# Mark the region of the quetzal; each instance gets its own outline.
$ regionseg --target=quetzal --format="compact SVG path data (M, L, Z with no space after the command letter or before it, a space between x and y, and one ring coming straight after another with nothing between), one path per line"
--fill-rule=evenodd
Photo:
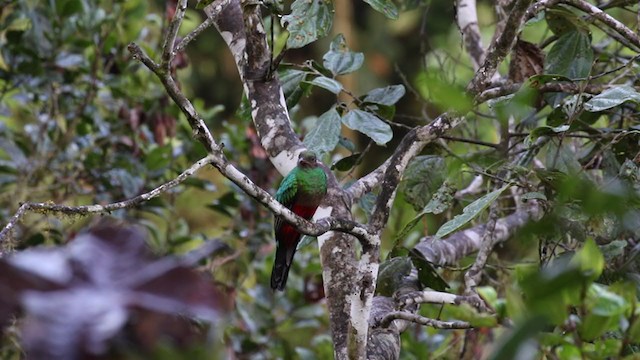
M307 220L311 219L327 191L327 178L323 168L318 162L315 152L310 151L304 151L300 153L297 165L282 181L275 196L276 200L299 216ZM276 216L274 224L275 238L277 243L275 260L272 271L271 280L271 288L283 291L286 284L288 275L297 246L301 238L301 234L290 224L285 221L282 217Z

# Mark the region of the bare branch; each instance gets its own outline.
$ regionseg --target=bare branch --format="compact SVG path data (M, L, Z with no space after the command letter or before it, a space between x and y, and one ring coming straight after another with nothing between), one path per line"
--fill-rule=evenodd
M118 202L102 205L68 206L50 203L23 203L14 215L0 233L0 242L5 241L12 229L28 211L35 211L44 213L51 212L62 213L70 215L85 215L95 213L106 213L121 209L125 209L134 207L155 197L173 188L181 183L191 176L198 170L212 162L214 158L213 155L209 155L198 161L174 179L159 186L150 191L130 199Z
M554 82L542 84L538 87L534 89L540 93L553 92L562 92L574 94L581 93L598 94L608 87L607 86L595 84L587 84L581 85L571 82ZM516 83L487 89L480 93L475 99L478 104L483 103L491 99L512 94L520 90L524 84L520 83Z
M184 37L176 47L173 53L179 53L185 49L187 45L213 24L213 18L207 17L204 21L188 34Z
M434 304L458 304L464 301L465 297L449 293L430 290L424 291L417 291L401 294L396 301L402 308L410 305L427 303Z
M221 153L222 147L216 143L208 128L191 103L182 92L175 82L168 71L162 71L158 65L152 60L148 56L136 43L129 43L128 48L134 59L141 61L145 65L155 74L163 84L167 92L176 104L185 115L194 133L194 137L204 145L208 153Z
M164 41L162 53L162 61L161 66L162 70L168 73L170 68L171 63L175 54L175 41L184 16L187 8L187 0L178 0L175 13L169 24Z
M623 37L628 40L640 50L640 37L636 33L614 18L597 7L583 0L565 0L564 2L577 8L589 14L603 23L610 27Z
M469 329L473 327L469 323L464 321L442 321L428 318L412 313L401 311L395 311L387 314L380 322L380 327L389 327L394 320L401 320L413 322L418 324L440 329Z
M477 94L484 90L488 82L493 76L496 71L499 64L503 61L510 50L522 25L526 19L525 16L527 9L532 0L516 0L505 24L504 30L499 36L494 39L489 48L484 63L476 73L474 77L467 87L468 91L473 94Z

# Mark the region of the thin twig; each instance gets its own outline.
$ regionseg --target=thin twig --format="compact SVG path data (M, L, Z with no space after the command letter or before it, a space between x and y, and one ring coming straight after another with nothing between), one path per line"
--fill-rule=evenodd
M214 23L214 19L208 16L204 21L188 34L184 37L176 47L174 52L179 53L183 51L190 42L194 40L197 36Z
M176 10L172 19L168 26L166 36L164 40L163 48L162 53L162 61L161 66L164 71L169 72L170 65L172 61L175 54L175 41L181 24L187 8L187 0L179 0L176 6Z
M0 242L5 241L11 231L26 213L28 211L51 212L62 213L72 215L85 215L93 213L106 213L121 209L132 208L161 194L178 185L191 176L199 169L209 164L213 161L213 156L209 155L198 161L174 179L159 186L150 191L127 200L103 205L93 205L71 206L62 205L51 203L23 203L14 215L0 233Z

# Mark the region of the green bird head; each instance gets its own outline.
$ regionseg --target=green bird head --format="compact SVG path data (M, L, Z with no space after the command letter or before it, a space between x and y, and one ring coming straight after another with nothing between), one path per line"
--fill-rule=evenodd
M307 150L300 153L299 156L298 162L298 166L302 168L314 168L318 166L317 161L317 157L314 151Z

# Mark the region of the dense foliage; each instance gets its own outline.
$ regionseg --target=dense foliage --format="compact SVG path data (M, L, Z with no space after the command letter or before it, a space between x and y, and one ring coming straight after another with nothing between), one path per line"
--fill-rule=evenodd
M422 305L418 313L428 318L468 321L473 330L444 330L413 324L402 334L402 359L459 358L527 359L632 358L640 352L640 129L639 44L567 2L528 18L505 66L500 69L505 79L476 94L464 90L474 73L448 2L371 0L353 5L360 15L344 18L337 2L300 0L263 6L265 29L276 54L287 49L278 73L295 128L307 147L316 151L345 186L383 163L407 132L447 112L464 115L465 123L427 146L408 166L382 237L382 258L377 293L390 297L415 268L422 287L461 294L467 290L465 275L476 259L475 253L450 262L427 258L413 247L425 241L443 241L485 223L481 236L492 238L500 220L535 207L539 216L499 244L481 269L484 277L476 289L488 308L481 312L469 305ZM5 225L24 201L71 205L104 204L132 198L162 185L206 155L202 145L193 139L190 125L153 73L130 57L126 45L135 41L153 58L159 59L166 27L175 12L175 2L70 0L54 1L0 1L0 218ZM203 356L209 348L241 358L331 359L333 353L317 247L311 237L303 239L284 294L274 294L268 286L274 250L271 213L211 168L206 168L177 187L134 208L114 211L109 216L145 227L147 243L157 256L179 256L209 243L215 236L230 247L205 261L187 264L213 277L216 287L211 296L234 304L224 320L212 316L212 326L190 321L179 324L199 334L203 347L149 330L155 319L127 319L137 334L124 334L109 345L127 354ZM170 70L231 160L257 184L272 193L280 179L260 144L236 70L218 33L211 27L175 57ZM29 268L14 266L40 246L54 247L46 262L75 246L74 235L99 222L99 215L83 217L44 211L28 214L1 244L0 267L12 270L1 276L1 290L28 280ZM0 298L1 321L8 320L0 354L11 359L20 357L20 332L30 312L15 312L19 300ZM638 32L638 3L603 5L623 25ZM478 4L481 28L489 40L503 16L493 14L491 3ZM178 36L184 37L206 18L191 2ZM375 191L360 198L355 216L365 223L375 202ZM189 271L194 287L211 285ZM331 31L347 24L354 38ZM108 276L135 270L106 267ZM174 277L161 285L178 286ZM73 314L74 303L63 309ZM165 321L159 328L176 326Z

